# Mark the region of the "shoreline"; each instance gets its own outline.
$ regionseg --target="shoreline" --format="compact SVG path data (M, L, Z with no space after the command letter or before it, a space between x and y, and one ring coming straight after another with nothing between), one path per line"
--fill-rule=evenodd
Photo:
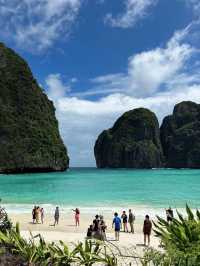
M165 218L166 216L165 209L170 206L165 206L161 207L149 205L130 204L118 206L90 206L92 207L86 206L67 205L41 204L10 204L6 203L0 205L5 209L9 216L17 216L24 215L31 216L32 210L34 205L39 206L44 209L45 215L53 216L56 206L59 206L60 212L63 216L71 216L73 213L72 209L79 208L81 212L81 215L85 215L94 216L97 214L105 216L110 217L117 211L120 215L124 209L127 213L130 208L134 214L139 220L143 220L143 219L147 213L153 220L158 216ZM182 207L178 207L178 208L171 206L174 211L174 215L176 216L176 209L184 215L186 213L185 209L185 205ZM197 208L190 208L195 211Z

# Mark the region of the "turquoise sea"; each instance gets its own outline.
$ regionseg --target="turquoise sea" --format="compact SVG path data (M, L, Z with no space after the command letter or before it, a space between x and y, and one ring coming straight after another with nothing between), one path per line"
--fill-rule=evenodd
M72 168L66 172L54 173L28 174L6 175L0 175L0 197L3 201L3 205L13 212L29 212L33 204L44 205L46 209L50 211L58 204L64 210L69 210L73 207L78 207L87 212L108 211L117 209L130 208L138 209L142 215L148 211L151 213L156 212L158 213L166 207L171 206L174 208L183 208L186 202L193 208L200 208L200 170L157 170L159 169L151 170L104 170L93 168Z

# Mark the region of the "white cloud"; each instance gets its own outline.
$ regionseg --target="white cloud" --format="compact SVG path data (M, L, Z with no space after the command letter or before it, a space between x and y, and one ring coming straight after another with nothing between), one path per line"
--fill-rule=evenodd
M192 7L195 15L198 17L196 18L200 18L200 1L198 0L185 0L185 1L188 6L188 7Z
M125 10L124 12L115 17L114 15L110 13L106 15L105 19L105 23L109 23L112 27L127 28L135 26L136 23L140 20L146 16L147 12L151 6L152 7L158 1L156 0L124 0Z
M55 101L63 97L65 97L66 93L70 91L71 90L70 85L64 84L63 83L62 78L60 74L51 74L46 78L45 82L47 87L48 93L48 95L50 99Z
M191 33L191 24L186 29L176 32L163 48L158 47L150 51L146 51L132 56L129 60L127 73L110 74L92 79L91 82L94 88L79 95L79 97L71 97L73 92L65 96L61 95L55 98L56 112L59 123L62 136L68 148L72 166L88 166L95 165L93 150L95 141L101 131L112 126L116 119L126 111L139 107L145 107L150 109L156 113L160 122L167 115L171 113L175 104L184 100L191 100L200 103L200 89L199 64L198 59L194 60L193 55L199 51L191 45L187 43L187 38ZM102 92L109 94L95 101L79 98L83 96ZM120 90L120 94L115 92ZM189 61L193 58L193 61Z
M66 40L70 33L71 27L77 16L81 5L81 0L14 0L10 1L4 0L0 0L0 27L4 29L0 34L7 38L12 40L20 47L28 50L34 52L39 52L51 46L61 35L64 40Z
M158 47L154 49L136 54L129 58L127 73L108 74L108 75L97 77L91 80L94 85L93 89L85 92L83 95L102 94L120 92L137 97L148 97L158 92L160 89L165 90L169 89L169 84L180 82L183 83L179 77L184 77L184 82L190 83L194 82L199 76L188 77L186 73L185 74L187 62L198 50L184 40L190 32L191 24L183 30L175 32L174 36L167 42L166 46L162 48Z

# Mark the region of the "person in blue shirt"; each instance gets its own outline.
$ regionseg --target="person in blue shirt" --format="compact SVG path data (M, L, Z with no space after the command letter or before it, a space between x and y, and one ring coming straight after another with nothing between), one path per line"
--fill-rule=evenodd
M115 234L115 240L118 241L119 241L119 234L121 226L121 220L118 216L118 213L114 213L114 217L112 226L112 228L114 224Z

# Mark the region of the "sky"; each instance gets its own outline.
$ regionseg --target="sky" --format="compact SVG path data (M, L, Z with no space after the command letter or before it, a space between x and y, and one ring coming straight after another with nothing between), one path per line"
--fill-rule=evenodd
M59 122L60 133L67 147L70 158L70 166L95 166L95 162L93 149L95 141L102 130L110 128L118 117L128 110L140 107L147 107L156 113L161 124L163 117L172 113L174 105L184 100L190 100L200 103L200 0L11 0L0 0L0 40L20 54L28 63L39 84L45 91L56 107L56 116Z

